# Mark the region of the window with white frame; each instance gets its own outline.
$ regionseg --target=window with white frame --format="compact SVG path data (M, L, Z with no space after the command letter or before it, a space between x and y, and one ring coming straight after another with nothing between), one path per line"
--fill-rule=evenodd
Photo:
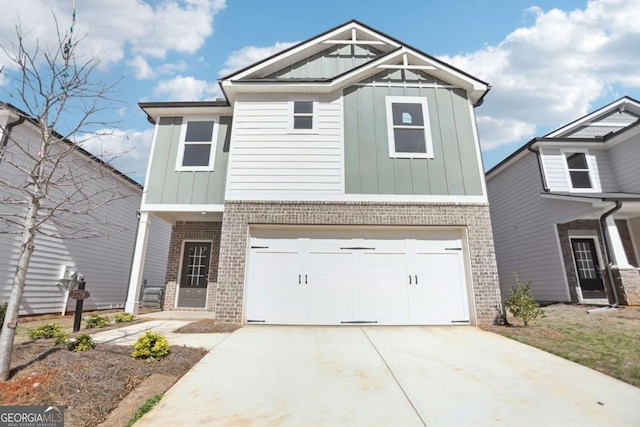
M389 150L390 157L403 158L433 158L433 146L429 120L427 100L423 97L386 96L386 108Z
M566 152L565 156L570 187L575 190L585 190L594 189L590 171L587 153L583 152Z
M183 171L212 171L214 167L216 145L217 129L215 120L210 118L189 118L184 121L181 131L180 142L176 164L176 170Z
M316 101L312 100L308 100L294 100L290 102L290 125L289 127L290 131L299 132L311 132L317 130L317 110L318 106Z

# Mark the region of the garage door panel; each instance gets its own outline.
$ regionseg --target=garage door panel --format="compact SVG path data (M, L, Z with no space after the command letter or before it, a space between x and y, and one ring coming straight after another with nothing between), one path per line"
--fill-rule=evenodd
M338 323L350 320L353 315L353 253L317 253L313 252L308 254L307 265L308 277L305 277L308 291L308 322L313 323Z

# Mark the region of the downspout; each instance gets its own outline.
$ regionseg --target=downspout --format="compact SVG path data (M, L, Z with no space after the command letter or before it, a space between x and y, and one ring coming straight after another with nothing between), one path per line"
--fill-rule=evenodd
M0 142L0 163L2 160L2 156L8 143L11 132L13 128L22 124L25 120L24 116L20 116L17 120L11 122L6 125L3 134L2 139Z
M614 281L612 270L613 265L612 261L612 256L608 234L605 230L607 230L606 219L617 211L622 207L622 201L615 201L616 205L601 216L599 220L605 251L604 250L606 268L614 298L614 304L608 306L586 311L592 313L612 309L618 307L619 300Z
M536 156L537 161L540 175L542 184L543 190L545 193L549 193L550 189L548 188L543 168L541 159L541 155L539 149L536 149L532 148L532 145L528 145L527 148L530 152L532 152L537 155Z

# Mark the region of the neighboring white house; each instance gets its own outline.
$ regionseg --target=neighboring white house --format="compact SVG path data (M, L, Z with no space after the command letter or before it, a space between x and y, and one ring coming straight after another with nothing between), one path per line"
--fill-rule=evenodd
M144 192L127 311L136 311L137 289L141 284L147 225L163 219L173 224L167 272L166 310L207 310L221 322L289 324L490 324L499 316L500 299L487 200L474 112L489 88L488 84L404 43L354 20L310 39L221 79L225 100L205 102L149 102L139 104L156 126Z
M533 139L487 173L487 184L500 278L503 295L514 285L514 273L524 282L530 281L536 299L543 302L562 301L602 304L619 303L640 305L640 276L638 272L640 243L640 101L624 97L542 137Z
M105 176L86 185L111 187L118 185L131 196L120 199L100 208L96 214L122 226L126 230L107 237L76 240L39 235L35 241L35 246L28 272L20 314L33 314L59 312L74 310L75 301L67 299L67 289L62 285L65 271L80 271L85 277L90 296L84 303L84 309L99 309L122 308L125 302L138 220L136 215L142 197L142 187L130 178L114 169L79 147L72 155L85 160L94 167L98 165L106 172ZM11 105L2 103L0 107L0 178L21 183L26 177L6 160L16 161L23 154L17 144L24 149L37 150L38 142L37 128L24 113ZM147 286L164 287L168 246L171 228L167 223L157 221L149 235L149 252L144 268L143 279ZM0 235L0 303L8 300L16 267L21 235L9 233L19 231L17 226L10 229L4 223ZM0 187L0 212L17 212L15 206L8 204L9 189ZM44 224L44 230L56 235L56 226L49 222ZM77 170L78 175L87 171Z

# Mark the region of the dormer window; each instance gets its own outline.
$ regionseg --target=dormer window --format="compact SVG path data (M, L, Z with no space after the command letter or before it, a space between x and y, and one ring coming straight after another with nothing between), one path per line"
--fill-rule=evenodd
M304 133L309 132L313 132L317 130L317 113L318 105L317 101L306 99L302 99L300 100L294 100L290 102L290 121L289 130L292 132L300 132Z
M186 118L182 126L176 164L176 171L212 171L214 168L217 132L216 121L208 118Z
M575 190L584 190L593 189L593 185L588 162L587 153L583 152L566 152L565 155L570 187Z
M389 150L390 157L399 158L433 158L432 140L429 120L427 100L423 97L386 96L386 103L387 125L388 132Z

